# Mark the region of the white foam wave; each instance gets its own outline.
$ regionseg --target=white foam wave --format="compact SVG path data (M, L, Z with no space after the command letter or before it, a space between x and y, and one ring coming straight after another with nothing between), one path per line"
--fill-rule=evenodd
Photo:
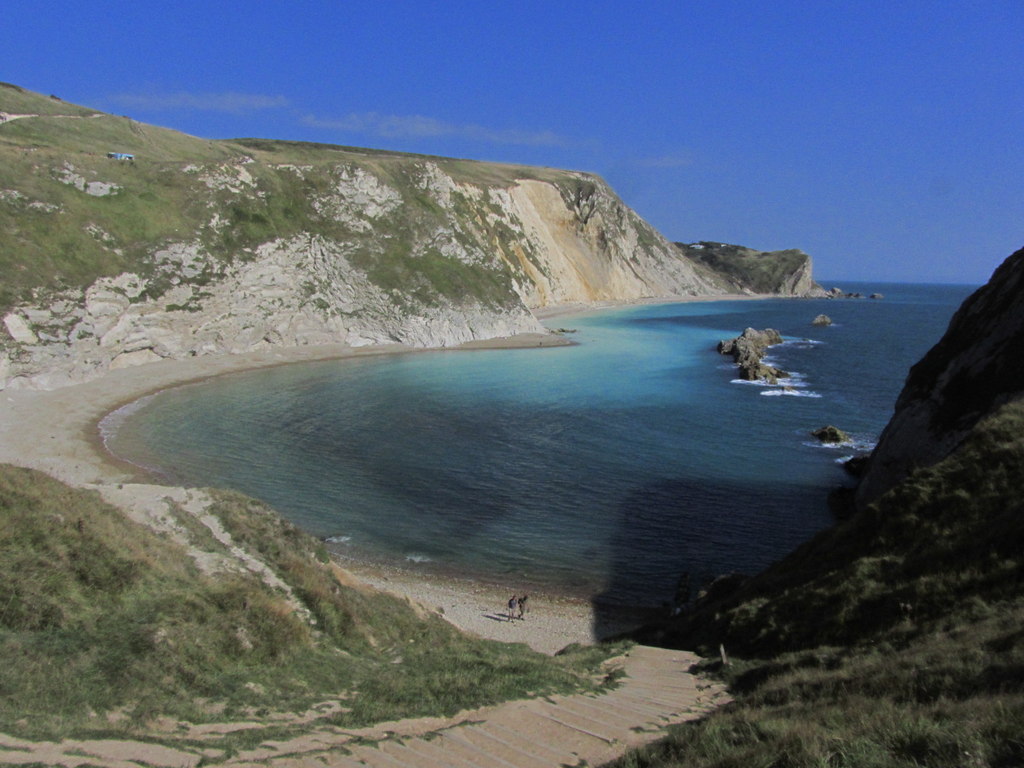
M801 339L785 340L781 346L787 346L800 349L813 347L826 344L826 342L807 338Z
M850 440L838 443L825 443L818 441L807 441L802 444L808 447L833 450L840 449L846 451L854 450L856 453L845 456L835 460L842 463L858 456L870 453L874 448L877 443L855 437Z
M110 442L124 423L134 414L143 408L161 392L156 392L133 401L107 414L99 423L97 427L103 447L110 455L115 457L119 460L137 467L145 472L169 480L169 475L160 468L135 460L123 457L111 448Z
M732 379L731 383L758 387L770 390L759 394L767 396L774 396L787 395L820 398L819 393L792 391L806 389L809 385L804 375L798 372L789 372L790 376L778 378L778 383L773 384L763 379L754 381L742 379Z
M108 440L112 438L127 419L147 405L157 394L153 393L135 400L107 414L99 423L98 427L102 442L109 452Z
M325 542L343 544L349 543L353 537L346 535L337 535L335 536L331 536L324 538Z
M414 554L407 554L405 559L410 562L419 563L431 562L433 560L429 556L418 554L412 553Z
M761 396L787 396L820 399L822 395L812 391L801 390L789 388L776 388L767 391L761 392Z

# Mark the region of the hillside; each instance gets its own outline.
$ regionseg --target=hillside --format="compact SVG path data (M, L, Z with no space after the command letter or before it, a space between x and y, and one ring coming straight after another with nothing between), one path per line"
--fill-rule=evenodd
M622 202L602 180L590 174L258 138L214 142L79 107L9 85L0 85L0 268L6 276L0 289L0 386L54 387L89 378L110 369L169 358L248 351L277 345L402 343L422 347L449 346L476 339L544 331L530 310L550 305L757 291L678 250ZM800 280L776 280L779 293L802 292L810 263L799 264ZM110 159L113 152L132 154L132 160Z
M204 744L222 756L240 745L331 726L346 728L410 716L454 714L458 710L532 694L594 689L593 674L610 649L584 649L554 658L530 651L525 645L479 640L462 634L440 616L357 584L330 561L322 545L259 503L234 493L166 488L164 502L145 508L138 520L104 500L98 491L71 488L37 471L0 464L0 653L19 662L0 668L0 733L37 740L72 734L148 735L166 744L190 744L180 731L201 723L217 723Z
M943 338L911 372L893 418L870 463L891 455L890 440L900 447L903 462L886 466L888 491L874 486L868 500L848 519L822 533L771 568L751 578L729 577L709 586L687 613L639 633L643 640L714 653L721 647L740 658L724 670L738 696L736 706L698 728L679 731L658 748L625 764L659 766L787 765L798 766L1007 766L1024 764L1024 504L1024 407L1015 370L1024 298L1018 287L1024 252L1017 252L996 271L989 283L965 301Z
M695 243L678 243L674 244L687 259L725 277L743 291L758 294L771 294L805 296L822 296L826 293L813 280L811 258L801 250L795 249L765 252L742 246L716 242L703 241Z
M916 466L927 466L947 456L969 435L976 424L1004 404L1018 400L1024 393L1024 303L1024 253L1024 248L1013 254L997 269L989 283L967 299L952 319L944 337L911 371L896 404L894 417L884 431L858 490L858 504L865 506L898 482Z

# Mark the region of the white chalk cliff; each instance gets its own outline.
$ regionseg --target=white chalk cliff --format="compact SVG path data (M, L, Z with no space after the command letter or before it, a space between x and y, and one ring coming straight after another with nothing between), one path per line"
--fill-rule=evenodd
M261 140L211 143L98 112L78 121L74 142L49 127L58 116L34 115L0 125L0 154L11 161L12 175L0 178L0 246L27 267L52 262L52 274L14 287L20 295L0 308L0 388L54 388L91 378L111 369L170 358L244 352L277 345L402 343L415 347L444 347L478 339L547 332L530 311L549 305L727 293L737 284L688 258L623 203L602 180L588 174ZM102 129L103 142L120 130L135 160L130 164L108 159L90 131ZM808 282L809 273L793 277L794 291ZM52 244L59 233L62 250L56 254Z

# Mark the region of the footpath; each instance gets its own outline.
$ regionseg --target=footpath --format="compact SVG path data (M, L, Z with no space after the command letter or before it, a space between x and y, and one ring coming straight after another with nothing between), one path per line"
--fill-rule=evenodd
M215 749L183 749L142 742L110 740L67 740L61 743L24 741L0 734L0 765L36 764L112 768L196 768L200 765L277 768L543 768L598 766L619 756L629 749L658 739L668 725L697 719L729 700L723 685L695 677L687 670L699 659L694 654L635 645L620 661L624 675L616 689L603 694L556 696L511 702L458 715L450 719L426 718L383 724L364 729L318 729L284 741L269 740L231 755Z

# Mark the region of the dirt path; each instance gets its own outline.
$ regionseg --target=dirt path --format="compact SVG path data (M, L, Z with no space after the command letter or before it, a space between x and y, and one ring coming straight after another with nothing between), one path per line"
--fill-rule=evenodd
M729 700L721 685L696 678L687 671L698 658L691 653L636 646L620 661L626 675L617 689L602 695L557 696L514 702L462 714L450 719L428 718L389 723L359 730L317 729L286 741L269 740L230 756L217 749L197 747L183 749L142 742L68 740L58 744L29 742L0 734L0 763L12 765L34 763L73 767L86 765L107 768L138 768L145 765L160 768L195 768L204 757L207 764L230 766L267 766L271 768L539 768L564 766L596 766L615 758L630 748L658 739L668 724L696 719ZM195 741L202 742L202 733L217 733L217 727L203 726L188 734Z

